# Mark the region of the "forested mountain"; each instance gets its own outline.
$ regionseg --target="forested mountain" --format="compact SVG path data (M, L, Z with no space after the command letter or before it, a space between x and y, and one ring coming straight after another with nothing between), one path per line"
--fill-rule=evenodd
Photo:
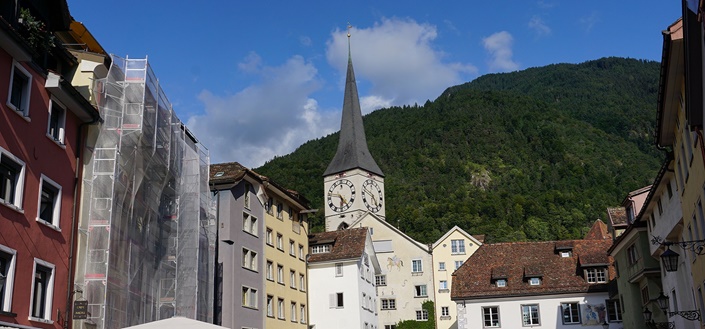
M472 234L486 234L488 242L581 238L595 218L605 219L606 207L618 205L628 192L652 183L664 155L653 146L659 67L657 62L618 58L605 58L580 64L558 64L511 73L485 75L471 82L449 88L434 101L418 106L392 107L375 111L363 118L370 151L385 174L387 220L414 238L427 243L434 241L456 224ZM338 137L337 133L304 144L291 154L274 159L254 170L306 196L320 212L311 219L312 231L323 230L323 172L335 153Z

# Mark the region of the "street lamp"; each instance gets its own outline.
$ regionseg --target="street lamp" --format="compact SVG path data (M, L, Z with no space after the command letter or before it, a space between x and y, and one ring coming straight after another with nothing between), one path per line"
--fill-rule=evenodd
M660 257L663 263L664 267L667 272L673 272L677 271L678 267L678 262L679 254L669 248L671 247L667 245L667 249L662 253Z
M664 314L668 315L669 305L669 297L665 296L661 291L659 295L656 299L657 303L659 307L663 312Z
M652 312L647 308L645 308L644 312L643 310L643 315L645 322L650 323L652 319Z

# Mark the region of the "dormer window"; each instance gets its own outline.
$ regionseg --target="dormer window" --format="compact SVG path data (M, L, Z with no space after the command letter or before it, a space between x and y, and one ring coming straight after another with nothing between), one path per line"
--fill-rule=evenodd
M507 281L506 279L499 279L495 281L496 288L497 287L506 287Z
M570 257L572 256L572 252L569 250L562 250L564 251L560 251L560 256L564 258Z
M528 283L529 281L529 285L534 286L540 285L540 278L536 277L531 277L533 278L529 278Z
M585 277L587 282L590 283L606 283L607 281L607 273L606 268L600 267L595 267L591 268L584 269L585 273Z
M331 245L329 244L324 244L322 245L315 245L311 247L311 253L314 254L322 253L326 253L330 252L331 248Z

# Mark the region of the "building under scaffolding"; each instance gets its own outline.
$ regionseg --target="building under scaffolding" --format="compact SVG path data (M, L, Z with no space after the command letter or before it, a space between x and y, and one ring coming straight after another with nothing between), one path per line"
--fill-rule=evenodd
M75 328L120 328L179 315L212 323L214 241L214 208L211 202L208 185L209 155L177 117L146 59L130 59L113 56L107 78L95 81L94 96L104 123L91 132L85 154L82 196L74 300L88 300L88 320L75 321Z

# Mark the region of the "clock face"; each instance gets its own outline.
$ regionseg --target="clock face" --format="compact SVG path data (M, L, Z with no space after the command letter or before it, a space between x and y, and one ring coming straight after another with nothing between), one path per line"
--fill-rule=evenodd
M342 212L348 210L352 205L354 201L355 197L355 188L352 182L346 179L342 179L335 182L329 189L327 195L328 206L334 211L338 212Z
M375 213L379 211L382 207L383 202L383 198L382 191L377 182L371 179L367 179L363 184L362 191L362 198L365 205L371 212Z

